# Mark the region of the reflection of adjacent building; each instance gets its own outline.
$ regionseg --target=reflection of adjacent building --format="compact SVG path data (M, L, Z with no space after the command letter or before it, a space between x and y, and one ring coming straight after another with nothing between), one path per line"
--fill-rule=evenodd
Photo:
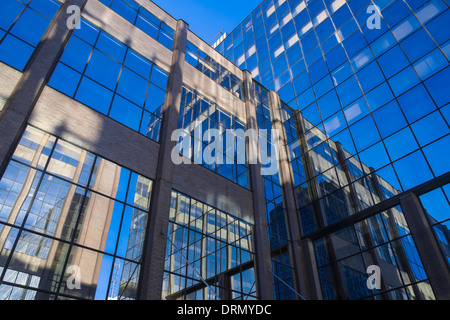
M406 221L399 207L394 207L370 218L323 237L317 246L327 261L327 265L319 263L322 285L326 297L335 299L337 294L348 299L358 299L375 295L382 292L377 299L429 299L434 297L429 283L425 282L417 283L427 278L419 258ZM400 193L373 169L351 155L340 142L334 141L301 117L300 113L294 114L284 105L285 129L294 137L287 146L292 166L297 161L301 167L300 182L294 189L298 208L311 208L308 214L300 215L304 234L331 225ZM366 283L368 277L367 268L371 265L379 266L381 270L381 290L375 291L369 290ZM275 215L278 210L273 210L271 216ZM299 138L305 132L304 139ZM334 292L338 287L339 293ZM296 117L296 121L289 120Z
M35 296L36 299L46 299L51 292L58 292L87 299L94 299L100 281L106 281L101 276L103 257L102 252L115 253L115 247L110 244L118 241L110 238L112 234L117 237L120 226L123 205L114 200L124 188L121 181L123 170L118 165L95 156L79 148L60 140L55 144L55 138L28 126L26 133L15 151L14 159L23 163L12 162L8 169L15 176L9 196L2 209L4 214L6 204L11 205L8 216L2 215L6 223L12 226L23 226L27 229L19 233L14 229L4 226L0 232L0 243L5 243L1 252L1 266L9 265L4 280L21 285L29 285L42 291ZM138 262L142 253L143 239L147 216L145 212L133 207L127 207L131 224L129 233L125 235L126 227L122 228L122 236L126 245L123 256ZM113 282L120 282L118 289L120 299L133 296L136 289L138 275L137 264L122 259L122 266L118 269L114 267ZM151 181L138 175L132 201L136 207L148 210ZM80 273L81 289L72 290L65 285L71 275L66 271L70 265L76 266ZM2 286L3 295L8 290L8 286ZM31 295L24 290L22 294ZM38 171L32 168L37 168L45 172ZM11 251L15 252L9 257Z
M168 239L166 253L165 271L162 295L162 299L172 300L177 299L186 300L251 299L255 299L255 279L252 256L253 245L251 240L252 225L244 222L214 208L176 192L172 192L172 196Z

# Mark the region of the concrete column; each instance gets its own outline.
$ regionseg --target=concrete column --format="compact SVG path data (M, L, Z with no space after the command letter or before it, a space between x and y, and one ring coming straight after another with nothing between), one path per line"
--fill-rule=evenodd
M274 300L274 291L273 276L269 270L271 267L271 254L268 235L268 225L265 207L265 197L263 183L263 178L261 175L261 166L259 162L256 164L249 164L250 178L250 184L252 192L252 198L254 209L254 227L253 231L254 237L255 269L257 288L257 292L260 299L265 300ZM244 70L244 87L245 103L247 118L247 129L258 131L256 113L256 98L254 89L252 76L250 72ZM259 159L258 155L253 154L255 148L249 147L248 150L250 159Z
M442 253L426 214L418 197L412 192L400 197L400 205L410 230L413 239L434 293L437 300L450 300L450 271L446 261Z
M58 58L73 31L67 27L67 20L69 17L67 10L68 6L73 5L83 8L87 0L67 0L61 7L55 16L36 49L33 55L25 68L19 81L15 89L6 104L0 115L0 156L0 176L2 176L18 142L26 126L27 122L36 102L49 79L57 63Z
M178 127L178 123L181 99L183 79L183 73L185 61L185 54L188 30L188 24L181 20L177 21L177 28L175 32L173 52L171 70L169 76L163 115L160 138L160 148L156 178L153 185L152 198L150 210L149 224L147 230L146 241L140 282L139 299L148 300L157 300L161 299L161 295L164 271L164 264L167 239L164 234L167 234L169 218L174 166L171 157L172 150L176 145L176 141L171 141L171 135Z
M296 276L296 283L299 293L309 299L320 299L321 295L320 286L317 275L313 275L315 268L307 267L316 265L314 250L311 250L312 243L308 240L302 241L302 235L299 222L294 192L294 185L291 173L290 164L286 147L287 143L287 139L282 120L282 113L281 104L279 96L275 91L271 91L269 96L272 110L272 122L273 128L279 131L278 141L274 141L278 146L278 163L280 184L282 188L285 205L287 227L290 240L290 248L292 260L291 262L294 268Z

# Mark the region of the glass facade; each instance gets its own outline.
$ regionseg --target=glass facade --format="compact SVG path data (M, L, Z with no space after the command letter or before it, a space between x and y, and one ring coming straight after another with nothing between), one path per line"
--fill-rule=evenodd
M449 119L446 110L450 97L443 84L448 82L450 74L448 51L450 35L444 25L449 16L448 4L443 0L429 1L322 1L268 1L263 2L241 25L232 32L217 49L243 69L250 70L257 81L266 87L278 91L281 99L293 109L301 111L303 116L311 125L304 134L311 136L316 131L337 142L355 159L374 169L396 189L402 191L409 189L448 171L448 167L434 151L440 146L442 150L448 150ZM381 10L380 29L369 29L367 25L370 16L367 12L368 5L378 5Z
M235 75L229 71L224 67L215 61L213 59L190 42L188 41L187 43L185 59L187 62L205 75L242 100L242 89L241 80Z
M35 50L53 18L61 5L57 0L5 0L0 2L0 60L22 72Z
M346 0L266 0L215 48L242 69L248 69L255 79L269 90L276 90L282 101L282 117L300 227L305 238L379 203L448 173L449 128L450 120L448 111L450 96L444 85L450 80L449 54L450 34L444 25L449 21L449 3L443 0L398 0L394 1ZM401 208L397 207L375 214L370 218L315 240L315 245L324 299L435 299L408 228L396 223ZM448 258L447 217L441 216L450 207L444 187L421 196L443 253ZM384 276L389 275L381 290L376 292L366 289L367 265L379 264ZM374 226L374 220L383 221Z
M236 183L245 188L248 188L248 170L244 131L245 127L245 123L227 111L189 87L183 84L178 129L181 131L177 138L179 143L177 147L178 152L194 162L195 164L199 164Z
M132 24L156 40L170 50L172 50L173 44L174 30L136 2L132 0L98 0Z
M181 300L248 300L273 295L257 291L268 276L255 267L254 254L268 260L256 262L270 265L274 299L291 300L315 296L320 299L409 300L441 299L443 294L429 261L435 261L441 274L450 268L450 191L449 187L450 127L450 57L449 0L264 0L216 49L241 69L250 71L254 79L245 93L244 73L234 74L212 58L212 47L201 50L187 40L185 61L172 61L174 81L169 93L175 102L181 99L179 114L161 124L169 74L156 65L162 47L145 49L152 61L89 22L98 13L90 12L81 19L81 28L72 30L60 44L60 57L41 70L42 88L28 88L28 81L19 81L14 92L5 94L6 99L31 89L30 107L5 105L0 120L23 118L13 134L19 141L5 139L11 154L0 163L0 300L108 299L119 300L146 298ZM55 0L3 0L0 5L0 61L22 72L40 41L61 4ZM58 104L75 100L117 122L103 121L131 140L137 132L160 144L151 144L157 164L139 157L141 149L130 143L130 154L114 153L122 145L94 146L85 131L81 134L98 154L73 144L80 139L76 130L59 134L60 110L39 97L56 92L41 90L46 84L65 95L57 94ZM173 52L174 30L133 0L100 0L102 10L112 10ZM191 197L197 181L182 181L166 162L175 155L185 163L200 165L225 178L208 190L195 190L201 199ZM254 120L259 133L259 162L255 167L249 156L249 128ZM244 101L246 108L255 107L255 119L232 104L241 102L230 95L222 99L207 92L220 92L224 88L241 101L255 93L255 101ZM193 89L182 83L186 71L209 77L207 85L200 81ZM258 203L246 203L245 195L265 200L262 221L254 224ZM369 269L375 265L381 272L380 287L371 288ZM158 183L132 170L136 163L147 165ZM268 248L253 237L259 232L268 232ZM279 162L278 148L286 148L287 164ZM249 171L261 166L262 184ZM169 157L166 146L175 140L179 142ZM169 223L160 228L146 229L166 218ZM411 217L423 214L425 223L419 226ZM181 31L177 39L183 45L188 35ZM161 282L160 288L144 288L152 282ZM159 279L148 271L158 265ZM274 130L278 125L281 118L281 137ZM2 140L0 154L8 154ZM269 172L273 164L283 172ZM425 240L417 235L429 230ZM56 116L45 122L50 111ZM304 280L317 274L317 281ZM124 31L110 29L115 36Z
M138 174L28 125L0 182L0 300L109 299L127 300L136 298L143 246L149 210L152 181ZM79 287L72 287L74 271L78 277Z
M82 19L80 29L76 29L65 49L63 54L49 82L50 86L130 128L144 135L157 142L159 141L160 129L168 77L167 73L142 56L103 31Z
M166 250L165 271L163 289L163 299L194 300L253 300L257 298L253 260L253 244L252 225L194 199L173 190L171 203L168 239Z

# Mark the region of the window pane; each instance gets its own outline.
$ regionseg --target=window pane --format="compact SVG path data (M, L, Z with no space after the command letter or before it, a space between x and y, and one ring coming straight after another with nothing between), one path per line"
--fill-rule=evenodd
M12 24L22 11L24 9L24 5L16 0L4 0L0 2L0 28L3 28L4 30L8 30Z
M403 188L403 190L407 190L429 180L433 178L433 176L421 152L418 151L394 163L394 166L398 176Z
M69 42L60 60L71 67L80 72L84 72L87 62L91 53L93 49L90 45L76 37L72 37Z
M395 160L417 149L418 146L410 129L406 128L384 140L385 145L392 160Z
M73 96L79 83L82 75L61 63L59 63L56 68L50 81L48 85L54 88L71 97Z
M138 107L132 103L126 100L121 97L116 95L113 102L110 113L110 117L131 128L138 132L142 114L142 109Z
M34 11L30 9L26 9L19 19L15 24L11 30L11 33L16 36L33 46L37 46L46 29L49 24L49 20L43 17Z
M103 53L95 49L90 60L85 74L95 80L104 85L109 89L114 90L116 86L119 73L121 68L120 64L110 58Z
M23 70L25 66L32 54L35 49L31 46L11 35L7 35L3 40L0 46L0 60L21 71Z
M427 114L435 110L436 108L433 102L423 86L424 85L419 85L398 98L398 101L409 123L411 123L422 117Z
M394 101L387 105L377 110L373 114L373 116L377 125L381 135L383 138L388 136L393 133L407 125L407 123L397 103Z
M148 81L143 78L127 68L123 68L117 89L117 92L126 98L139 105L139 106L143 106L146 98Z
M439 140L424 148L423 151L430 165L435 176L439 176L448 172L450 168L449 167L448 157L450 156L449 152L450 148L450 137L447 136Z
M113 93L109 90L89 79L83 76L80 86L76 95L76 99L94 109L106 115L107 115L112 99Z

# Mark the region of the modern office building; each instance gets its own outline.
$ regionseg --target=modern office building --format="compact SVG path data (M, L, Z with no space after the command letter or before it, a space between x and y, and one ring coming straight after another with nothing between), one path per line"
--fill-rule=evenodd
M2 0L0 10L0 300L34 299L45 300L85 299L278 300L332 300L347 299L407 300L450 299L450 161L450 66L450 12L447 0L266 0L214 48L189 30L188 22L177 20L149 0Z

